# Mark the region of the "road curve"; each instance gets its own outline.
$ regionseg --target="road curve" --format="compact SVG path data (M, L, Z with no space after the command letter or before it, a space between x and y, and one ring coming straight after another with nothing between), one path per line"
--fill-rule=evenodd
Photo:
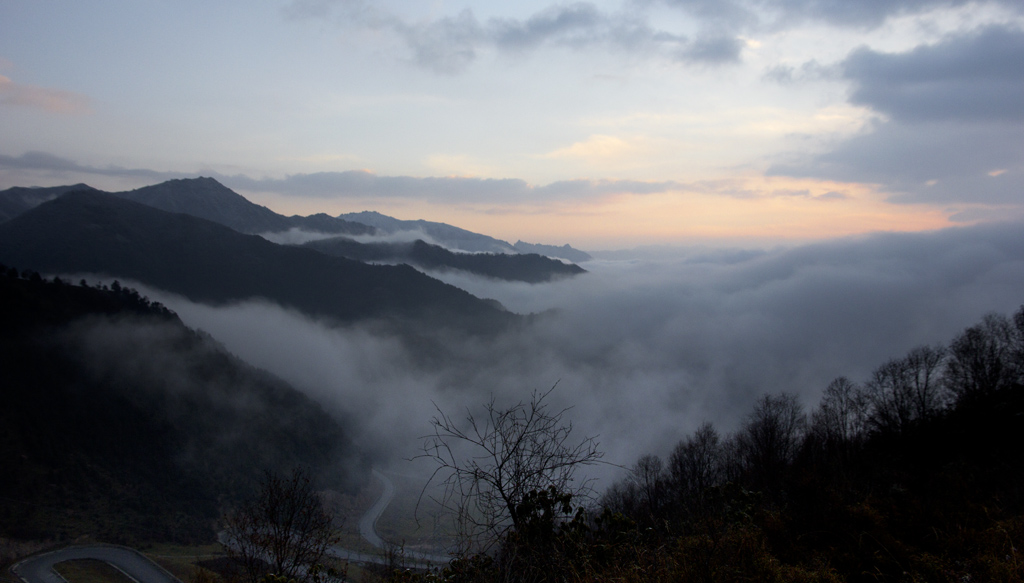
M382 494L374 504L362 516L359 523L359 528L361 536L372 545L382 551L386 550L387 544L379 535L376 530L376 524L383 513L395 495L395 487L393 482L382 473L374 469L371 474L382 482L384 489ZM424 566L435 566L447 564L451 560L450 556L419 552L411 550L402 550L402 556L407 562ZM333 546L331 555L353 561L386 564L383 556L374 557Z
M366 540L375 547L383 549L385 545L383 540L376 531L376 523L393 498L395 493L395 487L392 481L378 470L374 469L371 474L383 483L384 489L381 495L371 508L367 510L360 520L359 525L360 534Z
M54 565L63 561L79 559L97 559L108 563L139 583L183 583L164 569L137 551L124 547L108 545L92 545L88 546L73 546L32 556L16 563L11 570L26 583L67 583L64 579L53 570Z

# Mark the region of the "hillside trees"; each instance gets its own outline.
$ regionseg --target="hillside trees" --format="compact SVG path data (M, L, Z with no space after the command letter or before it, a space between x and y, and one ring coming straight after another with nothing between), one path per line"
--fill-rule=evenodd
M833 380L825 389L819 406L811 415L810 433L827 448L834 449L859 441L865 435L867 408L868 404L862 390L846 377L842 376Z
M671 490L675 495L677 503L690 515L698 514L706 505L708 496L712 488L720 485L724 474L721 438L711 423L705 422L689 437L678 443L670 455L668 466L670 477Z
M783 471L793 460L797 453L806 423L806 416L796 396L789 393L780 393L773 395L764 395L757 402L737 436L737 449L742 467L752 483L758 487L775 487L779 482Z
M1011 320L1000 314L990 314L985 316L982 322L965 330L950 344L950 353L944 378L957 401L967 400L988 394L1024 380L1024 305Z
M931 417L940 411L944 405L943 386L941 382L941 369L945 356L945 349L941 347L920 346L912 350L904 357L889 360L875 370L865 388L865 393L871 407L869 421L874 430L886 432L904 432L912 423Z
M566 498L535 491L519 509L532 515L523 531L511 530L494 555L477 555L440 574L443 581L853 581L1024 581L1024 565L1018 554L1024 534L1024 454L1018 444L1024 440L1024 387L1020 380L1024 307L1011 320L990 316L958 337L961 347L922 346L880 365L864 384L839 376L825 388L820 404L808 418L795 394L781 393L762 396L735 432L722 437L708 422L678 443L665 462L650 453L639 458L624 479L608 488L593 514L570 516ZM986 371L998 371L1001 384L987 389L977 388ZM949 371L958 358L965 364L963 378ZM970 369L971 358L985 366Z

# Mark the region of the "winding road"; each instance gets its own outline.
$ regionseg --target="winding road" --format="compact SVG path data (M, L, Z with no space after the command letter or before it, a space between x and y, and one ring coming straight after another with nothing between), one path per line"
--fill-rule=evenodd
M374 469L371 474L383 484L383 492L376 502L366 511L360 520L359 527L361 536L373 546L386 551L387 543L378 535L375 525L395 495L395 487L393 482L382 473ZM450 556L440 555L409 550L403 550L403 558L409 563L425 566L434 566L447 564L451 560ZM369 562L380 564L387 563L382 556L373 556L335 547L331 549L331 555L353 561Z
M375 503L366 512L360 520L359 525L360 535L371 544L378 548L384 548L385 544L383 540L376 531L376 523L393 498L395 493L395 487L392 481L378 470L374 469L371 474L382 482L384 489L381 495Z
M91 545L87 546L73 546L32 556L16 563L11 570L26 583L67 583L53 568L55 564L65 561L79 559L96 559L106 562L124 573L137 583L182 583L181 581L148 558L133 549L111 545ZM383 492L376 502L364 513L359 522L360 535L377 549L386 550L387 544L376 531L377 522L395 495L395 485L387 476L374 469L372 473L383 485ZM388 563L383 555L369 554L333 546L328 552L331 556L353 562L384 564ZM407 550L402 554L406 563L424 566L447 564L451 557Z
M87 546L73 546L32 556L17 563L12 567L12 571L26 583L67 583L53 568L55 564L65 561L79 559L97 559L112 565L133 580L140 583L182 583L181 581L145 556L131 548L108 545L91 545Z

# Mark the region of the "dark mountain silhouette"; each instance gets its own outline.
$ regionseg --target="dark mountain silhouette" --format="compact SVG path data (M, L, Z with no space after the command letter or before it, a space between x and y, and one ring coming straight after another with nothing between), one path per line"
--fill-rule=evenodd
M94 273L135 280L197 301L219 303L262 297L313 316L342 321L373 318L422 321L478 330L490 329L516 319L494 302L481 299L423 274L408 266L369 265L303 248L278 245L254 235L244 235L219 224L183 214L173 214L104 193L74 192L45 203L0 226L0 261L49 273Z
M374 229L365 225L334 218L322 213L308 217L294 216L287 217L252 202L211 178L201 177L193 179L176 179L130 191L111 193L117 196L170 212L181 213L209 220L229 227L239 232L253 234L280 232L296 229L334 234L360 235L373 233Z
M67 192L80 190L95 191L97 190L85 184L80 184L52 187L13 187L0 192L0 224L42 203L55 198Z
M549 281L555 278L577 275L586 271L574 264L568 264L536 254L521 254L485 253L473 254L452 252L442 247L417 240L411 243L360 243L345 236L307 242L304 246L331 255L363 261L402 262L432 270L455 269L498 279L536 283Z
M400 220L372 211L342 214L337 218L364 224L373 227L381 234L393 234L403 232L418 232L449 248L470 252L503 253L517 253L514 247L507 242L446 224L422 220Z
M87 534L107 542L160 541L198 542L214 540L214 525L221 505L249 496L265 470L285 472L297 464L313 471L323 486L342 490L357 484L369 470L339 423L317 404L282 381L235 358L208 337L186 328L172 312L115 283L111 289L72 285L0 266L0 462L5 478L0 481L0 537L60 539Z
M564 259L576 263L592 260L592 256L585 252L574 248L567 244L560 246L527 243L520 240L514 244L514 248L520 253L534 253L550 257Z

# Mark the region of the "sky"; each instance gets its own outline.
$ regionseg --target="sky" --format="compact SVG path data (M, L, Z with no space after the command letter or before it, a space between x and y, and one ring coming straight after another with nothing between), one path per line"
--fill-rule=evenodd
M639 0L576 2L293 0L236 1L150 0L0 0L0 188L84 183L106 190L130 189L178 177L212 176L252 200L287 215L375 210L400 218L441 221L500 238L600 250L643 245L767 245L805 242L882 231L918 231L1024 218L1024 4L1017 0L863 0Z

